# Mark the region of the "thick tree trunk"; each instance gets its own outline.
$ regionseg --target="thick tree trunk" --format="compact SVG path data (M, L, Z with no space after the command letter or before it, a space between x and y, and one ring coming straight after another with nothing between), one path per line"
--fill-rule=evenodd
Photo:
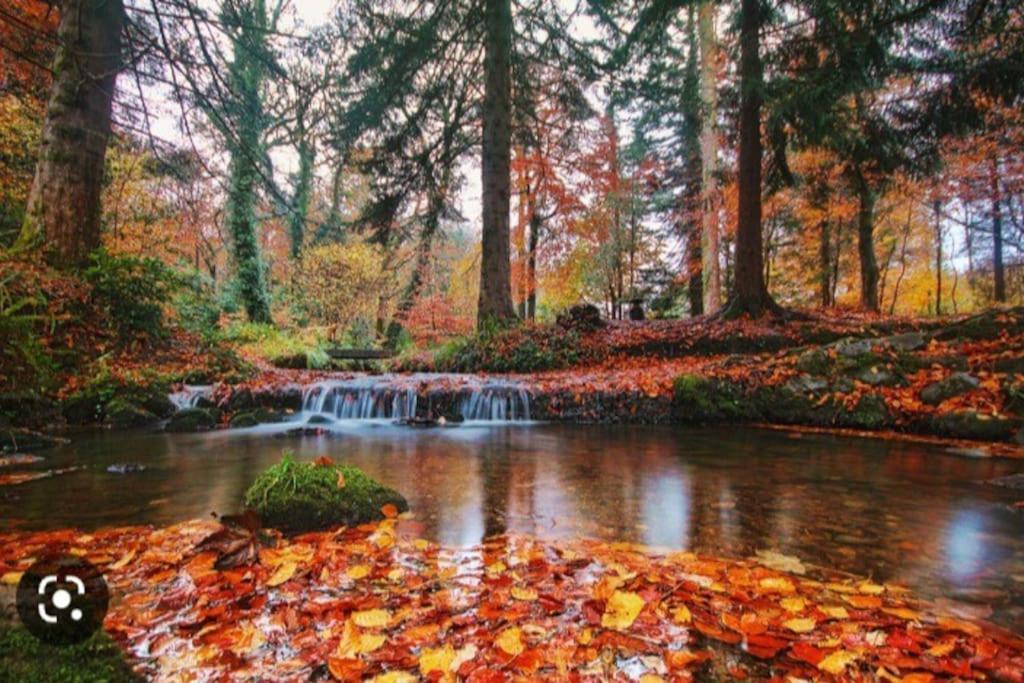
M762 66L759 53L759 0L742 0L741 10L740 59L740 88L738 198L738 223L736 233L734 290L725 312L727 318L747 314L756 317L769 312L777 312L778 308L769 295L764 280L761 189L762 143L760 129L760 117L762 97Z
M858 210L858 249L860 266L861 286L860 304L863 309L873 312L879 312L878 286L879 282L879 269L875 255L873 238L875 197L873 192L862 178L856 184L859 205Z
M483 111L482 174L482 240L481 273L478 313L478 326L483 326L489 321L504 321L515 317L511 296L509 220L510 200L511 90L511 55L512 21L510 0L485 0L485 91Z
M58 267L72 267L84 264L90 252L100 246L101 191L106 150L111 129L112 102L117 73L121 67L121 35L124 19L122 0L65 0L62 4L53 82L42 132L38 161L19 242L27 246L42 245L48 263Z
M539 243L539 236L542 225L542 220L535 200L531 200L531 214L529 224L530 231L527 250L526 279L527 286L526 309L526 318L531 321L536 319L537 285L537 254Z
M993 248L994 298L996 302L1002 303L1006 301L1005 270L1003 256L1003 240L1001 200L998 173L998 161L993 157L990 166L990 178Z
M717 113L717 42L715 32L715 3L710 0L704 0L700 5L698 14L700 59L701 126L700 141L702 199L701 205L703 277L704 311L714 314L721 306L720 242L717 203L717 163L718 145L715 124Z

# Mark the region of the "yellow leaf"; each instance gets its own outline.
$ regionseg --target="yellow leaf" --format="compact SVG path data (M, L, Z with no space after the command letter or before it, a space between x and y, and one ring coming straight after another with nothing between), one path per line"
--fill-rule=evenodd
M0 579L0 583L3 583L5 585L17 585L19 582L24 572L16 571L4 573Z
M510 592L512 597L517 600L526 601L533 601L538 599L538 595L536 591L530 588L525 588L517 586L513 586Z
M525 646L522 640L522 635L519 627L511 627L504 630L496 637L494 642L497 647L507 654L513 656L517 656L525 650Z
M799 613L805 608L806 602L803 598L797 597L788 597L780 600L780 605L787 611L794 613Z
M444 673L448 673L455 658L455 649L450 645L445 645L439 648L424 648L421 652L419 658L419 665L420 673L425 676L434 671L438 671Z
M370 567L367 565L354 565L356 566L349 567L346 573L350 579L357 580L366 577L370 571Z
M689 609L684 604L674 609L672 614L673 620L676 624L690 623L692 620L692 615Z
M644 600L638 594L616 590L608 601L602 619L602 627L606 628L622 630L629 628L645 605Z
M397 582L401 580L404 575L404 570L400 568L396 568L389 571L387 576L388 580L393 582Z
M862 593L869 595L881 595L885 590L885 586L865 581L858 585L858 590Z
M357 611L352 614L352 619L356 625L365 628L381 628L386 626L390 623L391 617L390 613L386 610L380 609L370 609L372 610Z
M783 622L783 626L788 629L797 633L806 633L815 629L816 621L812 618L794 618Z
M494 576L499 575L504 572L507 568L505 564L501 561L497 561L489 565L487 565L486 570L488 574Z
M336 658L347 659L358 655L371 652L382 646L386 639L383 634L369 633L363 633L357 627L354 620L350 619L345 622L340 640L335 653Z
M849 619L849 614L845 607L839 606L822 606L820 608L822 612L831 617L837 619Z
M895 607L891 608L883 606L882 611L888 614L907 620L918 620L921 614L914 610L904 607Z
M421 538L416 538L413 542L414 547L419 551L423 551L427 549L430 545L429 541Z
M766 591L787 594L795 593L795 588L791 581L783 577L767 577L760 580L760 587Z
M848 651L838 650L825 657L818 665L818 669L834 675L838 675L851 663L857 659L857 654Z
M664 679L656 674L647 673L640 676L640 683L663 683Z
M297 567L296 563L292 562L285 562L278 566L276 570L270 578L266 581L267 586L273 587L282 584L290 579L295 574Z
M416 683L417 678L413 675L403 671L392 671L380 674L371 679L371 683Z
M928 649L927 653L935 657L943 657L951 653L956 647L956 638L947 638Z
M584 628L579 634L577 638L577 642L584 646L588 645L592 642L593 638L593 631L589 628Z

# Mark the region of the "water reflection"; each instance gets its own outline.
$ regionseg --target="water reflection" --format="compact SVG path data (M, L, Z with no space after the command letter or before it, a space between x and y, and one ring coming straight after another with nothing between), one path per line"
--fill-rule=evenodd
M406 494L415 515L416 531L448 545L473 545L485 537L510 531L558 538L585 536L740 556L768 547L819 564L911 586L929 595L996 608L992 618L1021 631L1024 626L1024 516L1007 508L1020 493L980 482L1024 470L1024 463L959 458L923 445L745 430L686 430L668 427L535 425L527 427L476 425L426 431L394 427L385 422L340 422L320 436L287 436L282 426L204 435L100 434L77 438L73 445L50 453L40 467L86 466L73 474L0 489L0 512L6 529L172 522L186 518L236 510L246 485L285 448L293 448L302 459L325 455L354 464ZM120 462L143 462L147 470L125 476L106 472L107 465Z

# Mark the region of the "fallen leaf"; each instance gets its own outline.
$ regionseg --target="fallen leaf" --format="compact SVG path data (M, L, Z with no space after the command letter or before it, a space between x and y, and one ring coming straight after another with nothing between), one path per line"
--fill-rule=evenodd
M504 630L495 638L494 642L497 647L508 655L517 656L525 650L525 646L522 640L521 630L517 627L511 627Z
M354 623L358 626L365 628L381 628L387 626L391 620L391 614L386 610L378 609L367 610L354 612L351 617Z
M796 633L806 633L812 631L816 626L816 621L812 618L793 618L782 623L784 627Z
M270 587L274 587L282 584L292 578L297 569L297 563L288 561L279 565L276 570L267 580L266 585Z
M821 670L834 675L839 675L847 666L858 658L856 654L852 652L841 650L837 650L824 658L817 666Z
M645 605L645 601L636 593L621 591L615 591L607 602L601 623L602 627L619 630L624 630L630 627Z

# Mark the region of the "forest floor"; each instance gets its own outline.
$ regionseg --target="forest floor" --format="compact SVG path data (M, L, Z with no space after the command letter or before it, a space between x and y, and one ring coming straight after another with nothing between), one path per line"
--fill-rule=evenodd
M550 542L526 536L499 536L473 548L447 548L419 538L420 527L413 514L393 515L379 523L283 538L275 534L267 538L211 521L192 521L164 528L130 527L82 533L71 530L0 535L0 572L3 584L14 584L35 556L56 551L78 554L103 569L114 597L104 628L125 650L130 664L144 676L171 680L252 677L277 680L465 680L469 681L556 680L686 681L736 679L933 681L942 679L1024 681L1024 639L986 623L963 619L915 598L904 588L806 566L799 559L767 551L754 558L729 560L686 553L660 554L639 546L588 541Z

